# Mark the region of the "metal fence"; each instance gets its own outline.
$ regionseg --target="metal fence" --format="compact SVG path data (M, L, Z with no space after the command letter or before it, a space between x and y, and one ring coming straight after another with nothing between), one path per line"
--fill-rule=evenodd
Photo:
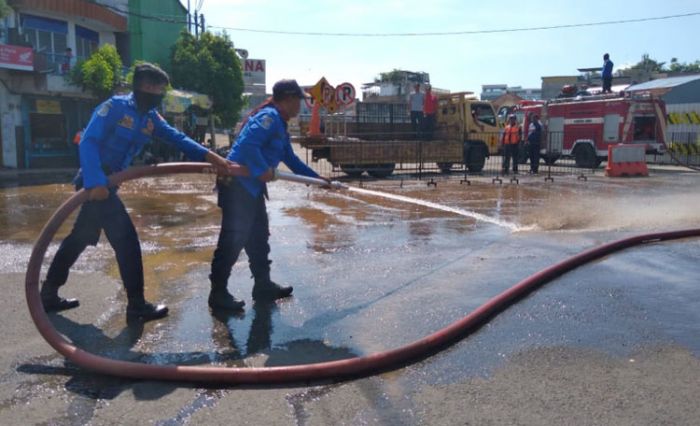
M446 176L456 176L468 183L470 178L487 177L497 184L505 181L518 182L522 176L531 174L528 143L520 143L517 150L517 174L511 161L507 174L504 167L504 152L499 143L500 135L496 133L470 133L471 140L465 143L443 140L376 140L380 135L363 133L356 137L338 137L316 141L302 140L302 145L306 150L306 162L320 174L337 178L364 179L433 179ZM602 158L598 158L593 150L593 158L584 162L579 158L562 155L563 134L551 132L546 141L539 146L541 152L536 176L549 181L558 176L572 176L585 181L591 174L604 172L601 166Z
M700 130L697 132L669 132L667 135L667 152L661 155L647 155L647 162L652 164L673 165L679 165L695 169L700 168Z

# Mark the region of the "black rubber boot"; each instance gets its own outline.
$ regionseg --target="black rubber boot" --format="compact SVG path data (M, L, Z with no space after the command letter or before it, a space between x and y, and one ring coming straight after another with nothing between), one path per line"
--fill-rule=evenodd
M45 312L56 312L75 308L80 305L79 300L74 298L68 299L61 298L58 294L58 287L52 285L43 281L40 293Z
M163 304L159 304L155 305L144 301L129 301L128 303L126 312L127 316L127 321L133 320L148 321L162 318L168 315L169 310L167 306Z
M214 284L212 283L211 289L208 300L208 305L212 310L236 312L244 311L243 310L245 303L244 301L237 299L229 293L225 285Z
M288 297L293 293L293 286L282 286L273 282L268 278L261 280L256 279L254 287L253 286L252 296L255 301L267 302Z

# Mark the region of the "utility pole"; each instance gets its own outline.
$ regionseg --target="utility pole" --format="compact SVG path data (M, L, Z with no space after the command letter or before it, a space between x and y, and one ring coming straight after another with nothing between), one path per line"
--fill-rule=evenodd
M192 25L191 18L191 4L190 0L187 0L187 28L188 32L191 32L191 23Z
M199 27L198 18L198 14L196 11L194 14L194 20L195 34L195 38L199 38Z
M206 30L205 23L205 19L203 13L200 13L201 31L202 35Z

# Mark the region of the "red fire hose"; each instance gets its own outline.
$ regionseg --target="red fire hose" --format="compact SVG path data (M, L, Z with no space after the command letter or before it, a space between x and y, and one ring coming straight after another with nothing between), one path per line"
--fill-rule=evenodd
M31 316L42 336L57 351L71 361L86 369L107 375L146 379L247 384L270 384L356 377L397 368L415 360L422 359L473 331L497 313L543 284L577 267L617 251L637 245L661 241L700 236L700 229L694 229L641 235L616 241L585 251L534 274L490 300L463 318L428 336L402 347L380 353L343 360L304 365L254 368L199 366L155 365L109 359L85 351L76 347L59 334L44 311L39 292L40 269L48 246L59 227L74 210L87 199L86 191L79 191L60 206L44 227L33 249L26 273L26 296ZM147 167L135 167L111 176L110 185L142 177L179 173L213 173L210 165L202 163L173 163Z

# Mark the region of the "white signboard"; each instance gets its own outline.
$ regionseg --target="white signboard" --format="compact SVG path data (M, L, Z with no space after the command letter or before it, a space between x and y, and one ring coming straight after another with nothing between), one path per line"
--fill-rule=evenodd
M245 59L243 62L243 78L245 86L251 86L257 84L266 85L266 80L265 76L266 68L265 60L257 59Z

